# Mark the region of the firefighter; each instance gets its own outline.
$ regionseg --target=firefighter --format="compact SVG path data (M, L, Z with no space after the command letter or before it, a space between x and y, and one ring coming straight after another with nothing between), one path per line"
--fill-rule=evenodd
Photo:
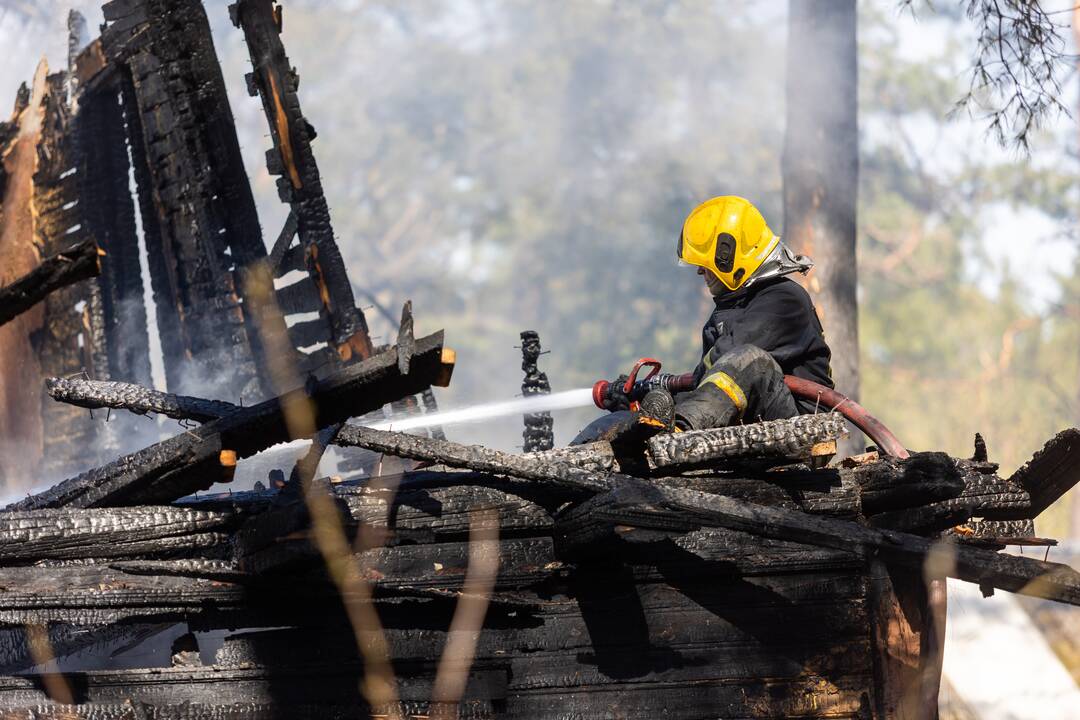
M697 267L716 305L702 329L703 355L694 372L694 390L676 395L674 403L674 425L681 430L721 427L742 422L787 418L818 409L794 398L782 379L787 373L833 387L830 366L831 353L811 299L803 287L786 276L796 272L805 273L814 265L808 257L796 255L771 231L760 212L748 200L735 196L720 196L702 203L689 214L678 237L677 254L681 263ZM609 408L615 412L596 420L581 432L572 444L608 438L635 424L628 398L613 397ZM624 375L611 386L617 390L626 379Z
M696 389L676 397L675 414L676 426L684 430L726 426L734 423L785 418L816 410L795 400L782 379L787 373L833 387L829 363L831 354L811 299L803 287L786 276L796 272L805 273L814 265L808 257L796 255L771 231L760 212L749 201L737 196L720 196L702 203L689 214L679 235L677 252L680 262L696 266L716 304L703 329L703 356L694 372Z

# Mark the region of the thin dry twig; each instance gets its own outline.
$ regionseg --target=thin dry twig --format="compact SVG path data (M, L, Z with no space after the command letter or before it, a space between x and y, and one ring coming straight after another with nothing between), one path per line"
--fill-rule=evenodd
M372 590L359 568L347 538L345 527L334 500L326 487L313 481L322 449L316 444L305 461L298 464L298 477L311 520L313 540L341 597L364 663L364 674L360 689L372 712L390 720L402 720L397 685L390 659L389 647L372 599ZM291 437L295 439L316 436L315 409L310 398L301 391L287 392L292 388L303 387L296 369L294 350L288 340L284 320L274 296L272 274L265 263L259 263L247 269L244 280L248 302L269 361L271 380L278 394L284 394L283 415ZM328 443L338 428L332 428L318 443Z
M29 652L32 659L36 665L42 666L42 671L39 676L48 697L56 703L67 705L74 704L74 698L71 689L63 675L56 671L55 666L51 667L55 660L55 655L48 636L47 626L39 624L28 624L25 629Z
M456 720L464 693L499 568L499 516L496 509L474 509L470 515L469 560L463 589L457 603L450 627L446 646L440 660L433 688L430 716L446 720Z

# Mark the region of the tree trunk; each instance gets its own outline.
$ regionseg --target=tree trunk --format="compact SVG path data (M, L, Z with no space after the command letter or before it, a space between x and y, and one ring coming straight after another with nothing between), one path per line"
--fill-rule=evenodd
M1069 538L1074 539L1080 539L1080 489L1074 488L1070 495L1070 517ZM1072 22L1075 46L1080 47L1080 5L1074 8ZM1077 414L1080 415L1080 390L1076 398L1077 404ZM1074 267L1074 272L1080 269L1080 260ZM1076 422L1080 423L1080 417L1076 417ZM1073 300L1080 305L1080 299ZM1080 61L1076 68L1080 71Z
M837 389L854 399L859 399L858 344L855 246L858 163L856 24L856 0L801 0L789 3L786 134L783 157L784 239L795 252L809 255L817 263L804 282L814 300L832 351L832 372ZM861 437L853 435L841 449L860 450Z

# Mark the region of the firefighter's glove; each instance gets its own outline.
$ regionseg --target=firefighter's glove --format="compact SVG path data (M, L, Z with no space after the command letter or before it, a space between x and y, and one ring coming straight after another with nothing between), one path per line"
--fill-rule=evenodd
M609 384L603 400L604 408L612 412L624 410L630 410L631 404L631 398L622 390L630 376L623 374Z

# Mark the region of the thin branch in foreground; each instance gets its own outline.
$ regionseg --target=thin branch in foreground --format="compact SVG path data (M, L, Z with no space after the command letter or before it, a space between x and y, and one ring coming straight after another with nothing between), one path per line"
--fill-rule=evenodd
M343 522L331 493L325 485L313 482L318 463L327 445L334 440L342 425L336 424L317 434L307 456L297 464L294 475L299 483L310 515L313 540L340 595L364 662L364 674L360 689L373 714L380 714L388 720L401 720L399 697L391 663L389 647L372 599L372 589L361 573L351 550ZM299 386L299 376L294 361L294 352L283 330L284 322L274 296L272 275L265 262L248 269L245 279L248 301L269 361L272 383L277 390ZM306 402L282 403L285 422L292 437L311 437L316 431L316 408L309 398Z
M1064 68L1070 66L1074 58L1068 52L1062 30L1067 26L1055 22L1038 0L965 0L965 12L977 30L976 49L967 92L956 104L956 110L984 110L989 132L1003 145L1010 144L1027 152L1031 134L1050 113L1070 114L1060 99L1063 94L1060 78ZM911 9L914 0L901 0L900 6Z
M474 658L479 637L499 569L499 516L497 510L486 508L472 511L470 517L469 560L463 589L457 603L450 627L446 646L440 660L433 688L430 717L448 720L456 720Z
M62 674L55 671L55 654L49 639L47 626L42 624L27 624L25 628L27 643L30 655L36 665L43 666L43 671L40 675L44 689L49 698L58 704L69 705L74 704L74 698L71 688Z

